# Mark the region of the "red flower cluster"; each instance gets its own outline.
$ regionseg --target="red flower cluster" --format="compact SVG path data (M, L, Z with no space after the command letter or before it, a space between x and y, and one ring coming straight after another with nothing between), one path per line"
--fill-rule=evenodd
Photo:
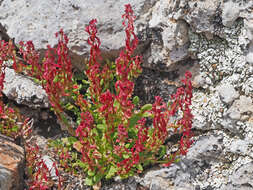
M41 158L39 152L39 148L36 144L32 143L28 139L31 133L31 129L28 117L25 121L24 119L19 113L19 112L3 104L2 98L0 101L0 133L16 138L20 136L24 139L24 144L26 152L26 160L27 166L30 170L28 172L30 171L29 175L32 177L30 181L30 189L49 189L50 187L48 186L49 180L48 176L50 172L43 160ZM17 69L20 68L20 65L16 65L16 57L13 44L10 42L8 43L0 40L0 98L2 97L2 91L4 87L5 72L6 64L5 62L12 58L13 62L13 68ZM29 42L27 44L27 52L23 52L24 54L24 59L31 63L32 61L36 62L31 55L36 55L30 52L34 51L33 43ZM61 183L59 174L55 162L53 166L59 179L58 189L61 189ZM36 68L32 67L34 73Z
M20 52L22 55L26 64L19 63L19 67L16 67L16 71L20 72L20 67L22 67L21 70L25 70L27 74L37 79L42 85L48 95L50 103L59 119L64 121L64 117L62 113L64 109L62 104L62 100L64 97L72 95L73 91L72 70L72 66L70 58L68 54L68 48L67 46L68 42L68 38L61 29L60 32L55 34L56 37L59 37L58 44L56 48L52 48L48 44L46 53L42 64L39 63L39 53L35 49L33 43L29 41L25 43L20 41ZM65 124L68 128L69 133L74 135L73 128L66 123Z

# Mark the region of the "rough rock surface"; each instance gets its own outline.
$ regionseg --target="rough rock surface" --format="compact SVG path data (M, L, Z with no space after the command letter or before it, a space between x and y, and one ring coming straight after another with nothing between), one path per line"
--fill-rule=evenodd
M18 146L8 138L0 134L0 190L23 190L24 186L23 182L24 168L24 151L22 147Z
M253 163L253 37L253 1L249 0L137 0L130 0L137 17L135 25L137 34L140 41L139 53L143 54L144 60L143 64L144 72L137 80L137 87L134 92L139 95L144 102L152 102L155 95L161 95L167 100L170 94L174 91L180 77L186 69L191 69L194 77L193 81L194 89L192 110L195 117L194 121L195 141L188 154L177 163L168 168L153 167L141 176L136 176L129 181L117 182L106 186L102 189L127 189L138 188L138 184L153 190L163 189L188 190L221 190L253 189L252 179ZM124 44L124 34L120 19L123 12L125 1L110 0L88 0L84 3L80 0L74 3L66 0L58 1L47 0L43 1L34 1L18 0L9 1L5 0L0 3L0 22L6 29L6 33L17 42L21 40L33 40L37 48L44 49L48 43L53 46L58 42L53 35L62 27L70 39L69 47L74 60L73 64L80 69L83 61L82 57L87 55L88 47L85 40L88 36L84 31L84 27L91 18L98 18L99 37L101 38L104 57L112 59ZM33 99L21 95L13 98L20 103L25 104ZM44 95L34 93L41 101L32 104L44 104ZM8 87L7 92L11 92L12 87ZM9 98L11 93L6 93Z
M19 104L26 105L32 108L39 108L37 107L48 108L49 106L49 102L46 93L42 88L41 86L37 85L30 79L24 76L16 74L14 70L9 68L6 68L6 74L3 93L9 98L15 101Z

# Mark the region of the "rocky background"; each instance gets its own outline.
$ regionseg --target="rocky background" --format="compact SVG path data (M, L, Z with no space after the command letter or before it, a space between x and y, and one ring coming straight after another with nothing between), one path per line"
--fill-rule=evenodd
M13 38L15 42L32 40L37 48L42 52L48 43L53 46L58 42L54 35L62 27L70 39L69 46L75 69L81 71L84 60L88 54L87 37L84 28L93 17L98 19L99 36L102 42L103 57L113 60L124 44L124 33L121 23L121 16L124 11L124 4L131 3L137 17L135 24L136 32L140 41L138 52L144 56L143 73L137 80L135 92L145 102L152 102L155 95L161 95L166 101L175 90L180 78L188 68L193 74L194 91L192 109L195 117L193 127L195 141L188 153L180 162L168 168L162 168L156 167L144 172L142 176L137 176L125 181L117 180L111 184L107 184L101 189L109 189L196 190L248 190L253 189L253 49L253 0L105 0L58 0L45 0L41 1L33 0L0 0L0 37L4 39ZM30 79L16 74L12 69L7 69L6 80L4 92L9 103L19 107L26 115L34 118L35 127L41 140L60 134L60 129L55 120L55 116L49 111L49 105L45 92ZM0 141L0 190L18 189L22 180L19 172L22 161L23 150L8 140L1 136Z

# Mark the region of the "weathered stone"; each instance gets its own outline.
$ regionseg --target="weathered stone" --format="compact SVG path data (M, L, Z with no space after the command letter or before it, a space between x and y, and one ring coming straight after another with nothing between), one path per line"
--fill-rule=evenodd
M233 104L229 109L226 114L232 119L237 120L239 120L240 119L242 114L249 114L253 113L253 106L252 99L249 97L244 96L240 96L240 98L239 100L235 100Z
M249 142L247 142L243 140L235 140L231 143L230 147L230 151L234 153L240 154L241 155L245 155L247 152L249 146Z
M62 28L69 38L69 47L73 65L80 70L84 70L84 59L89 52L89 47L87 43L88 34L85 29L91 19L98 19L98 35L101 40L101 46L102 52L107 52L106 54L102 54L104 58L113 59L118 56L119 51L125 44L124 38L125 34L122 24L122 20L121 16L124 12L124 1L98 1L94 4L94 0L88 0L83 3L83 1L79 0L72 2L66 0L62 1L55 1L51 0L43 1L30 1L23 0L19 1L3 1L0 6L0 21L7 30L7 33L10 37L15 38L15 42L32 40L35 45L36 49L43 51L49 43L52 47L57 44L58 40L54 35ZM148 9L151 8L155 1L149 0L132 0L128 2L133 6L135 14L140 17L147 11L142 8ZM143 25L142 21L139 25Z
M223 148L223 136L221 135L210 135L206 136L201 136L191 148L190 148L188 153L187 156L188 159L199 160L206 160L206 161L222 159L223 155L222 156Z
M223 101L228 104L232 103L235 99L239 97L239 93L234 89L233 85L229 84L221 84L221 85L217 87L217 89L220 95L222 101Z
M228 26L232 26L232 25L239 16L240 14L240 9L241 9L239 5L239 3L236 3L232 1L228 1L224 3L223 8L222 17L222 21L223 25Z
M251 185L249 186L253 187L253 163L251 162L252 163L248 163L244 165L243 165L235 171L233 173L231 177L230 178L232 182L232 184L237 185Z
M112 184L106 184L100 189L103 190L136 190L137 188L137 184L136 180L132 177L128 178L130 179L123 180L119 180Z
M27 105L27 106L35 108L41 107L48 108L49 106L49 102L47 96L45 92L42 88L41 86L37 85L30 79L24 76L16 74L14 70L9 68L6 68L6 74L3 93L9 98L15 101L19 104Z
M0 190L23 190L24 188L24 183L23 179L24 171L24 151L22 147L18 146L11 141L11 139L4 136L0 134Z

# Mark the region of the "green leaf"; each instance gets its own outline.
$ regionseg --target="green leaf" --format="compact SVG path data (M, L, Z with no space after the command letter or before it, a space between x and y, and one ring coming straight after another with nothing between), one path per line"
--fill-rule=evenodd
M88 173L89 176L94 176L95 174L95 172L91 170L89 170Z
M17 132L19 128L18 126L13 126L11 129L12 132Z
M99 124L98 123L97 128L103 131L105 131L106 127L107 127L106 124Z
M28 172L31 177L33 173L33 169L32 166L30 167L28 167Z
M152 116L152 114L148 112L144 112L142 115L142 117L148 117Z
M152 104L147 104L143 106L142 105L141 112L143 112L148 111L152 109Z
M102 174L98 174L93 177L94 184L95 184L100 181L103 177L103 175Z
M54 78L53 82L55 83L59 81L59 76L57 74Z
M140 114L135 114L130 118L129 123L129 127L131 128L135 126L139 119L140 120L142 118Z
M68 137L68 141L72 144L77 141L77 138L73 137Z
M123 154L123 158L126 159L128 159L130 156L126 154Z
M69 124L68 123L68 119L62 114L60 115L62 120L65 125Z
M131 144L129 143L128 142L125 146L125 148L129 149L127 148L129 148Z
M91 83L87 80L82 80L82 83L88 85Z
M72 144L78 140L74 137L66 137L61 139L63 143L67 145L68 146L74 145Z
M173 162L177 163L180 162L180 158L178 158Z
M78 160L76 164L80 167L84 169L88 168L87 167L87 164L84 163L80 160Z
M120 103L116 100L115 99L113 106L117 108L118 110L120 107Z
M136 167L138 170L143 171L143 168L141 164L138 164Z
M160 159L165 155L167 150L166 151L166 146L162 145L161 146L159 150L159 158L157 159Z
M109 179L113 177L117 171L117 167L116 167L112 165L109 170L106 176L104 177L107 179Z
M85 180L85 184L89 186L90 186L94 185L92 178L87 177Z
M137 96L136 95L133 99L133 103L134 105L138 105L139 103L139 97Z
M69 110L73 109L74 107L75 106L70 103L69 102L66 106L66 109Z
M98 132L96 128L93 128L92 131L96 136L98 136Z
M35 78L33 78L33 81L38 84L40 83L40 80Z
M101 87L104 83L104 79L101 79L100 82Z

